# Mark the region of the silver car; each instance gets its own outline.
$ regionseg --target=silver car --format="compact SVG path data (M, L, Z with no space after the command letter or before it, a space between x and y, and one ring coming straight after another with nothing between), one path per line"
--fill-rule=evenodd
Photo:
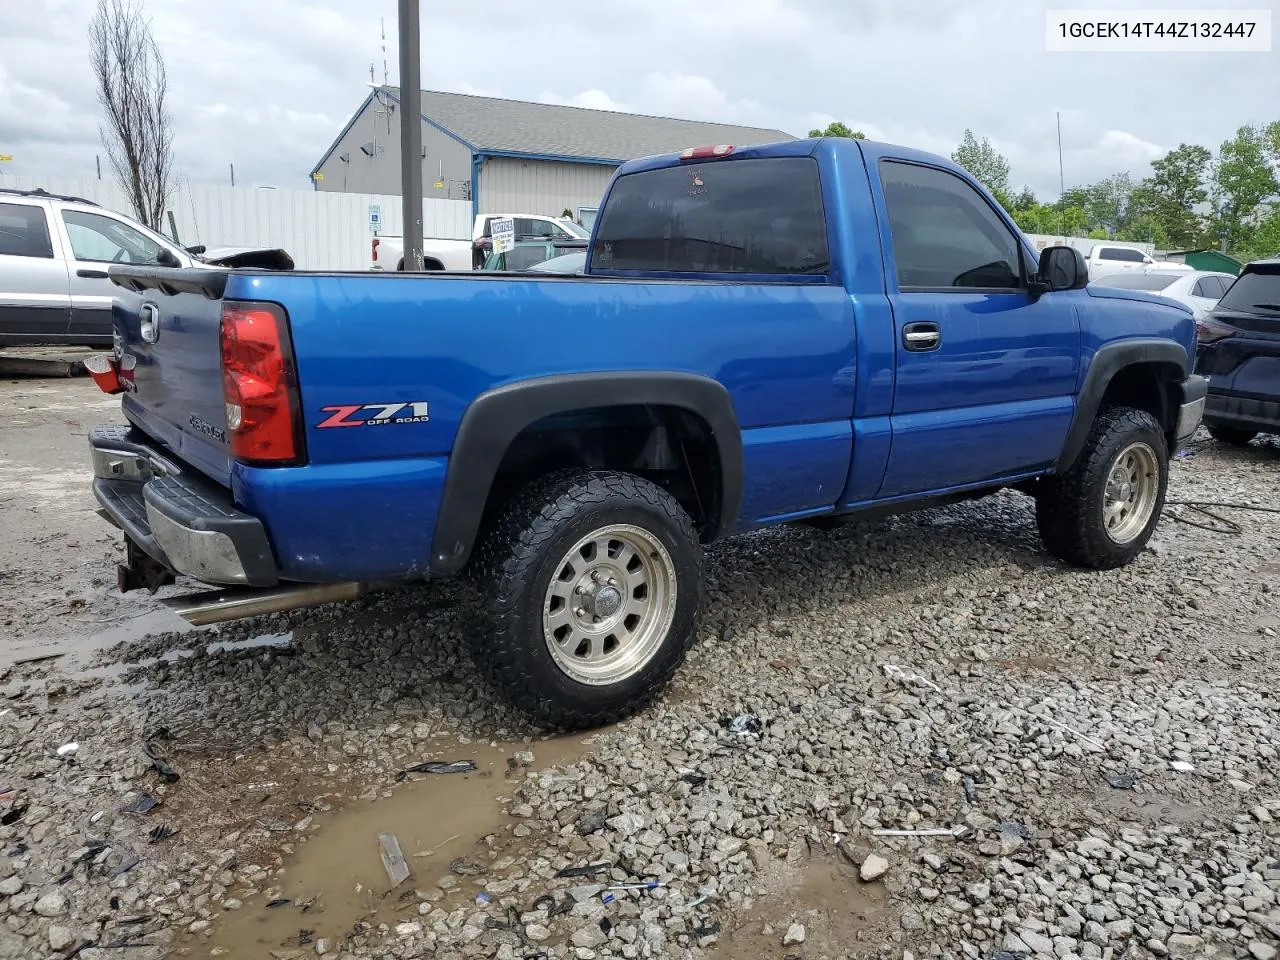
M134 295L109 282L107 270L112 263L189 267L200 265L261 266L276 269L292 269L293 263L283 251L252 248L219 250L215 256L196 246L188 250L128 218L83 199L35 191L0 190L0 346L36 344L110 346L112 342L112 298Z
M1202 319L1215 305L1235 279L1232 275L1221 272L1149 269L1142 272L1134 272L1107 276L1092 282L1096 285L1115 288L1141 290L1156 293L1179 302L1191 308L1197 320Z

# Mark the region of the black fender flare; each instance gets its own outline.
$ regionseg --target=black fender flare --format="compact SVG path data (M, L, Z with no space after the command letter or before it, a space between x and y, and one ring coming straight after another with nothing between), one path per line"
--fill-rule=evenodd
M641 405L679 407L704 419L710 426L721 464L721 493L714 534L723 536L734 529L743 494L743 451L741 434L730 395L720 382L704 375L658 371L609 371L546 376L505 384L481 394L467 408L460 423L450 456L434 534L430 569L433 576L456 574L467 562L476 539L493 481L503 458L515 437L525 428L546 417L588 408Z
M1108 387L1117 373L1128 367L1141 364L1168 364L1178 368L1180 382L1189 375L1190 361L1186 349L1175 341L1163 339L1134 338L1108 343L1098 349L1089 365L1077 402L1076 411L1054 471L1061 474L1070 468L1083 449Z

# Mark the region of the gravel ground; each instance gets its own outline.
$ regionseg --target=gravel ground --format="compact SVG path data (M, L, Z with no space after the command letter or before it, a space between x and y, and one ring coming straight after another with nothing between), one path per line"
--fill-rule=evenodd
M440 583L194 634L158 634L116 644L88 660L71 658L0 668L0 958L306 957L825 957L966 958L1276 957L1280 946L1280 797L1276 633L1280 626L1280 515L1230 511L1238 536L1174 522L1169 514L1220 524L1173 506L1147 552L1125 570L1095 574L1063 568L1040 550L1027 498L1009 492L951 508L822 531L798 525L734 540L712 550L705 632L668 695L636 718L587 738L543 740L482 687L461 638L476 626L475 599L462 584ZM1170 498L1275 505L1280 442L1233 451L1201 440L1175 465ZM388 893L385 875L348 880L342 865L360 856L377 865L376 834L394 820L414 877ZM396 775L425 757L481 762L476 774ZM874 831L955 829L951 836L880 836ZM161 801L146 814L120 810L142 797ZM602 888L647 880L662 884L646 890Z

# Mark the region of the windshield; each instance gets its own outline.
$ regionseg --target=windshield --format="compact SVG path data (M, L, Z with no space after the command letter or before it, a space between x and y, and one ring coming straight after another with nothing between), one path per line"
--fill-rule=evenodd
M1265 266L1250 267L1236 279L1218 303L1218 309L1246 312L1280 313L1280 264L1269 264Z
M1129 273L1111 276L1098 280L1097 285L1106 287L1150 291L1163 290L1181 277L1162 273L1138 274Z
M589 231L575 222L561 217L557 221L565 230L582 239L589 239L590 235Z

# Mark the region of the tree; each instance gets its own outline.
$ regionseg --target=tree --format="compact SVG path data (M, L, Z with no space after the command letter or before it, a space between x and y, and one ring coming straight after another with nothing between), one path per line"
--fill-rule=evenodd
M90 58L96 81L98 98L106 114L106 123L99 131L112 169L131 202L136 219L159 230L172 183L172 120L166 105L167 81L163 59L142 10L141 0L98 0L96 13L89 26Z
M1274 125L1263 127L1246 125L1239 128L1235 137L1222 144L1213 169L1211 190L1214 209L1213 237L1227 240L1229 249L1248 246L1252 234L1256 227L1263 202L1280 192L1280 184L1269 162L1272 152L1272 134L1280 141L1280 133L1274 132Z
M842 122L836 121L829 124L825 129L812 129L809 133L809 137L813 138L824 137L842 137L856 139L865 139L865 135L860 131L853 130Z
M990 191L1002 204L1008 207L1009 181L1009 161L995 149L987 138L978 141L970 129L966 129L961 143L951 155L951 159L970 173Z

